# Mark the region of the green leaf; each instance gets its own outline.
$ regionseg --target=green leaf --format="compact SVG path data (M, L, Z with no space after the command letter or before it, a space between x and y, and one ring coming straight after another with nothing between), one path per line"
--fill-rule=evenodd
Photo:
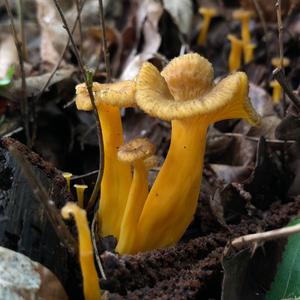
M4 87L10 84L14 74L15 68L16 67L12 66L7 70L7 72L4 78L0 80L0 88L3 87Z
M278 266L276 275L270 289L266 295L266 300L298 299L299 299L300 295L300 232L289 236L285 249L283 253L281 262ZM288 227L289 226L300 224L300 219L296 219L289 223Z

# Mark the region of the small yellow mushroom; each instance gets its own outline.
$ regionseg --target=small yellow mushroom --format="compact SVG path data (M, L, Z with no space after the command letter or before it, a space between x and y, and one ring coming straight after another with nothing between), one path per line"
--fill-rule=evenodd
M86 212L75 204L70 202L63 207L61 211L63 218L69 219L71 215L74 217L76 224L78 232L79 244L79 255L81 268L82 272L83 282L83 287L85 300L100 300L101 296L99 283L98 276L94 263L93 249L92 245L91 236L86 216Z
M243 42L247 44L248 43L251 41L250 28L249 24L250 22L250 18L252 17L253 13L252 11L242 9L238 9L233 12L233 19L237 20L241 22L241 34Z
M277 68L281 68L281 58L279 57L276 57L272 58L271 62L273 66ZM290 65L290 61L287 57L283 57L282 62L282 67L285 68Z
M217 11L215 8L209 7L201 7L199 10L199 14L200 12L203 16L203 21L199 34L197 41L198 45L205 45L207 40L207 35L211 21L212 17L216 16L217 15Z
M243 45L242 41L235 37L234 35L230 34L227 37L231 43L231 50L229 55L228 64L230 72L236 71L236 70L240 69L241 65L241 60Z
M179 240L192 220L197 204L197 200L199 196L206 140L206 133L209 125L217 121L234 118L243 118L253 125L257 125L260 119L252 107L248 97L248 80L246 74L241 71L228 76L213 87L213 70L210 63L198 54L188 54L171 61L161 73L150 63L144 63L137 79L136 101L139 107L152 116L171 121L172 126L171 143L167 156L151 189L147 198L138 222L136 244L138 252L172 245ZM179 91L180 86L184 91Z
M256 45L250 42L244 46L244 63L248 64L249 63L254 59L254 50L256 46Z
M77 198L78 204L80 208L84 208L84 193L85 189L89 188L88 187L87 185L81 184L74 184L75 190L76 188Z
M274 103L279 103L281 99L282 93L282 88L278 81L276 80L274 80L270 82L270 85L273 89L272 98Z
M119 148L124 142L120 111L120 107L130 107L135 106L135 81L122 81L122 82L107 84L94 83L93 88L97 109L100 119L103 133L104 155L104 169L101 187L101 198L98 212L102 236L112 235L119 239L120 227L132 179L130 164L117 160L117 153ZM77 108L83 110L92 110L92 105L85 84L81 84L76 87L77 96L76 101Z
M120 148L118 152L118 157L120 161L131 163L134 168L134 174L128 197L127 203L121 226L120 237L116 249L120 254L129 254L137 252L135 239L136 239L137 224L146 199L148 194L148 174L147 165L149 168L149 162L145 164L144 160L150 157L155 151L155 147L148 139L137 138L122 146Z
M67 183L67 189L70 193L70 181L73 174L68 172L63 172L62 175L65 179Z
M253 49L251 45L251 41L250 28L249 23L250 25L250 19L253 15L253 12L248 10L242 9L238 9L233 12L233 17L235 20L239 20L241 23L241 35L243 44L244 54L244 59L245 63L246 63L250 62L253 58Z

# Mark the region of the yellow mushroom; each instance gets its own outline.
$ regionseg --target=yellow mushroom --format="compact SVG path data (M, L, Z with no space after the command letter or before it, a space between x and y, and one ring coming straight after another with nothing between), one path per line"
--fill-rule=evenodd
M61 211L63 218L69 219L71 215L74 217L76 224L78 232L79 246L79 252L80 264L82 272L83 282L83 287L85 300L100 300L101 298L98 276L94 263L93 249L92 245L91 236L86 216L86 212L75 204L70 202L63 207Z
M123 81L118 83L106 84L94 83L93 88L97 109L100 119L103 133L104 153L104 171L101 186L101 197L99 209L99 217L101 232L102 236L113 235L119 239L120 226L122 218L125 208L131 182L132 178L131 173L130 164L118 160L117 157L118 148L124 143L120 111L120 107L126 107L135 106L135 81ZM92 106L85 84L81 84L76 87L77 98L76 96L76 104L78 109L87 110L91 110Z
M171 61L161 73L150 63L144 63L137 79L136 101L139 107L152 116L171 121L172 126L171 143L167 156L147 198L138 222L136 243L137 251L142 251L169 246L177 242L183 234L192 220L195 211L200 190L207 129L209 125L217 121L234 118L243 118L253 125L257 125L260 119L252 107L248 97L248 80L245 73L238 72L228 76L213 87L213 70L210 63L198 54L188 54Z
M134 168L134 173L132 182L121 226L120 237L116 249L120 254L128 254L136 252L136 245L135 241L136 235L137 224L147 196L148 194L148 172L149 162L145 164L144 160L150 157L155 151L155 147L148 139L137 138L122 146L120 148L118 152L118 157L120 161L131 163Z
M279 57L276 57L272 58L271 62L273 66L277 68L281 68L281 58ZM287 57L283 57L282 62L282 67L284 68L288 66L289 66L290 62L290 61Z
M240 69L241 65L241 57L242 53L243 45L242 41L235 37L234 35L230 34L227 37L231 43L231 50L229 55L228 64L230 72L236 71L236 70Z
M87 190L88 186L87 185L81 184L74 184L75 190L76 188L77 198L78 205L80 208L84 208L84 192L86 188Z
M282 88L278 81L276 80L274 80L270 82L270 85L273 89L272 98L274 103L279 103L281 99L282 93Z
M206 44L207 36L212 17L216 16L217 15L217 11L215 8L209 7L201 7L199 10L199 14L200 12L203 16L203 21L199 34L197 41L198 45L204 45Z
M247 64L251 62L254 58L254 50L256 47L256 45L250 42L244 46L244 63Z
M67 183L67 189L70 193L70 181L73 174L68 172L63 172L62 175L65 179Z
M243 44L244 54L244 60L246 63L251 61L251 53L249 56L249 53L253 52L253 48L252 51L250 46L249 45L251 44L250 25L249 27L250 22L250 18L253 16L253 12L248 10L242 9L238 9L233 12L233 18L241 22L241 35Z

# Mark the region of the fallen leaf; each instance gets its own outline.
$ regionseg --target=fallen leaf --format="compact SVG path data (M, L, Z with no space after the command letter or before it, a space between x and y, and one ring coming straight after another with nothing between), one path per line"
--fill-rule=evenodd
M191 0L163 0L163 3L165 8L170 14L174 20L176 25L177 25L181 33L187 35L190 33L193 15L193 4Z
M18 65L18 55L16 47L14 41L13 37L10 35L8 35L1 39L0 48L0 80L6 80L6 82L8 77L7 77L9 69L14 65ZM0 84L1 85L6 85L3 83L1 84L1 81Z

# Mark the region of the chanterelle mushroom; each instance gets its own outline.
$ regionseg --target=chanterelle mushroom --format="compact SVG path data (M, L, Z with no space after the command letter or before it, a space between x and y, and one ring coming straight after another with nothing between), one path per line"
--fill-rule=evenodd
M118 148L124 143L122 126L120 112L120 107L124 107L135 106L135 81L124 81L116 83L108 84L93 83L93 90L95 97L97 109L100 119L103 133L104 153L104 171L101 186L101 198L99 210L99 216L101 232L102 236L113 235L118 239L119 235L121 222L127 199L132 178L130 168L130 164L117 159ZM78 109L85 110L92 110L92 104L87 91L85 84L81 84L76 87L76 104Z
M149 140L141 138L137 138L122 146L120 148L118 152L118 158L122 161L131 163L134 168L133 180L131 185L123 218L121 225L120 236L116 250L120 253L133 253L137 252L135 239L138 221L146 199L148 194L148 171L144 160L152 156L155 151L155 147Z
M172 121L171 144L165 161L148 195L137 225L136 251L143 251L172 245L178 241L192 220L199 196L207 129L209 125L217 121L234 118L243 118L253 125L257 125L260 119L252 107L248 97L248 80L245 73L238 72L226 77L213 88L213 70L211 64L198 54L188 54L173 60L161 73L150 63L144 63L137 79L136 98L138 106L150 115L166 120Z

